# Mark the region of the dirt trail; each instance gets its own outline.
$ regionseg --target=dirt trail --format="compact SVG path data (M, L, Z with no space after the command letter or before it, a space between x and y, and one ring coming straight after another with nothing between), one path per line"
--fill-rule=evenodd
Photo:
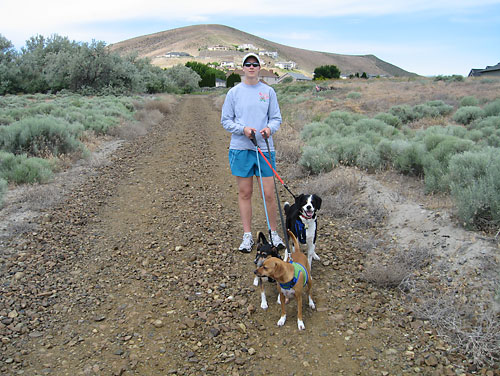
M455 374L447 349L429 326L395 304L391 291L377 289L359 280L363 256L351 246L350 234L332 219L321 216L318 252L323 260L313 263L315 312L304 303L305 332L297 329L295 300L287 306L288 320L283 328L276 327L279 313L274 285L267 285L269 310L260 310L260 296L253 286L253 256L237 252L241 231L235 186L227 164L228 135L219 124L220 114L208 97L186 96L177 104L175 113L144 137L117 149L110 165L101 168L61 204L41 217L39 229L8 244L0 262L2 274L0 316L4 317L0 329L1 344L0 373L8 375L122 375L265 375L356 375ZM265 220L260 199L256 193L254 230L265 230Z

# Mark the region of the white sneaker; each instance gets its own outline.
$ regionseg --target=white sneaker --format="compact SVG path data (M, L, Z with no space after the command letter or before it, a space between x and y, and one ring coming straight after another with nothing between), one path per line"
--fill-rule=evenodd
M272 243L275 247L280 248L285 248L285 246L283 240L281 239L276 231L272 231L271 233Z
M243 240L239 247L239 251L245 253L250 253L254 244L253 238L251 233L244 233L243 236Z

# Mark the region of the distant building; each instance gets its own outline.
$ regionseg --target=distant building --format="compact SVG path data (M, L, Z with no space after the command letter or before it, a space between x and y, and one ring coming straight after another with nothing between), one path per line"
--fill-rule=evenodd
M226 68L230 68L234 69L235 67L235 63L231 61L222 61L220 64L221 67Z
M218 78L216 78L215 86L216 88L220 87L225 88L226 86L226 81Z
M294 81L310 81L313 79L300 73L298 73L288 72L281 76L280 76L277 82L278 83L282 83L287 77L291 77L293 80Z
M185 52L169 52L165 54L164 57L171 58L189 57L191 57L191 55Z
M468 76L471 77L475 77L482 76L480 77L486 76L490 77L491 76L500 77L500 63L496 64L498 65L492 66L488 66L484 69L472 69L469 74Z
M297 66L297 64L296 63L292 61L287 61L289 62L279 62L275 63L275 66L281 69L291 70L296 68Z
M213 46L209 46L207 49L210 51L225 51L229 50L229 47L221 45L217 45Z
M274 59L277 59L278 57L278 52L270 51L260 51L259 54L259 56L266 56L270 57Z
M257 50L257 48L252 44L243 44L238 46L238 49L247 50Z

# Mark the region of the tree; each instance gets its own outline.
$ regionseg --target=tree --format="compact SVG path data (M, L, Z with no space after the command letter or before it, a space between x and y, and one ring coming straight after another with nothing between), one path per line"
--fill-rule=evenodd
M190 68L198 74L201 78L199 85L201 87L215 87L215 78L225 79L225 74L220 70L213 68L209 67L208 65L193 61L185 63L185 66Z
M334 65L326 65L315 68L314 73L314 80L340 78L340 73L341 73L338 67Z
M14 92L18 84L19 74L19 70L17 64L16 65L17 54L11 41L8 40L0 34L0 95L3 95L7 93Z
M181 93L189 93L193 91L199 87L198 82L200 81L200 77L195 71L188 67L179 64L166 70L167 77L173 82L174 86L180 89Z
M237 82L241 82L241 76L235 73L231 73L227 78L226 83L226 87L233 87Z

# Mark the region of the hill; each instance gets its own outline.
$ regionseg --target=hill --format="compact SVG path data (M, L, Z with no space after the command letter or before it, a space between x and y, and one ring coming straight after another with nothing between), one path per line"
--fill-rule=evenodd
M110 45L110 49L123 54L135 52L141 57L151 58L153 64L163 67L170 67L177 64L184 64L188 61L198 61L203 63L228 61L240 65L241 58L252 49L237 48L243 45L251 45L260 51L277 52L278 58L264 56L263 59L267 68L278 70L275 66L275 62L292 61L297 63L297 70L311 76L315 68L322 65L336 65L344 75L366 72L366 74L396 76L416 76L414 74L382 60L373 55L348 55L306 50L276 43L233 28L221 25L194 25L160 32L130 39ZM191 55L172 58L165 57L166 53L177 52ZM221 46L216 50L212 50L213 46Z

